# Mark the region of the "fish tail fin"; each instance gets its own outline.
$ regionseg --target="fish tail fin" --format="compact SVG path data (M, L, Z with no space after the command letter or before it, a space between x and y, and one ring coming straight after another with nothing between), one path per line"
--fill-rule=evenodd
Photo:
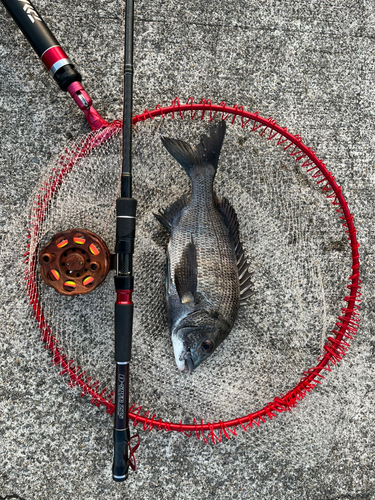
M171 155L177 160L184 169L190 178L195 166L212 165L216 173L220 153L225 135L226 127L226 121L220 121L219 123L211 127L209 134L201 137L200 142L195 148L183 141L175 139L163 137L161 139L163 144Z

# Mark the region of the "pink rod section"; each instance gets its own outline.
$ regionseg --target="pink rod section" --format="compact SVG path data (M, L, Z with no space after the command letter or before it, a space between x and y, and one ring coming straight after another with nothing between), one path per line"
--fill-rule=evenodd
M67 90L77 105L83 112L85 115L86 119L90 126L91 130L98 130L104 127L108 126L108 124L92 106L92 100L79 82L73 82L67 89Z

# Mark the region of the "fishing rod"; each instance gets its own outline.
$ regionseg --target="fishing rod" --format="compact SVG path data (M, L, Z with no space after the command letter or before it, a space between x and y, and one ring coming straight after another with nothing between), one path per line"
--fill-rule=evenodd
M136 201L132 196L132 164L131 157L132 135L132 105L133 83L133 42L134 20L134 0L126 0L124 67L123 112L122 161L121 188L121 194L116 203L116 268L115 285L117 296L115 307L115 350L116 372L115 402L114 443L113 479L118 482L126 480L130 463L128 456L130 438L129 425L129 365L131 358L133 310L132 294L133 290L132 257L134 252Z
M129 466L135 470L135 461L129 460L129 449L132 457L139 444L139 435L138 442L132 449L129 445L130 440L129 423L129 366L131 355L133 309L132 294L133 290L132 257L134 250L136 200L132 198L132 176L131 172L133 59L134 4L133 0L127 0L126 5L124 68L122 160L121 195L117 200L116 247L116 266L115 287L117 294L115 309L115 352L116 370L113 474L114 481L124 481L128 476ZM58 293L69 295L88 292L100 284L109 270L109 253L103 241L91 232L83 230L79 234L73 230L55 236L50 244L41 250L42 277L49 286L54 286ZM109 131L96 139L96 144L100 144L112 135L115 128L106 122L93 107L91 99L81 84L82 77L30 1L26 0L0 0L3 4L61 89L68 92L83 112L92 130L98 130L108 126ZM57 266L60 254L76 250L75 245L82 245L81 249L91 250L98 262L90 265L90 277L81 276L80 283L62 280L63 269ZM68 256L66 265L77 266L75 259ZM52 261L56 269L50 270ZM81 271L79 261L76 271ZM53 255L47 250L52 248ZM96 265L97 273L93 272Z

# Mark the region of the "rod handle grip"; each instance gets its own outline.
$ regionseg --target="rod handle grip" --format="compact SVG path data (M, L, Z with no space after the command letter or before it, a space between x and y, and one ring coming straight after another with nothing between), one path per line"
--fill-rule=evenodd
M114 429L114 446L113 467L112 469L114 481L118 482L122 482L128 478L128 472L129 468L128 459L128 450L129 432L129 428L121 430Z
M131 358L132 334L133 312L133 303L123 304L115 303L115 361L124 363L126 362L130 362Z

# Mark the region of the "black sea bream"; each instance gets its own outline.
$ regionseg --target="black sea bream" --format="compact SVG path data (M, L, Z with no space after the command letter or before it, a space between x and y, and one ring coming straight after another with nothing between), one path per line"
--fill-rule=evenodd
M238 313L240 302L251 294L251 279L242 245L239 240L239 233L237 215L227 199L217 199L213 191L213 183L217 168L219 156L226 130L225 121L211 127L209 135L201 138L199 145L194 148L182 141L163 137L162 142L166 148L185 170L193 184L190 200L184 195L165 210L154 215L170 234L167 255L166 284L168 319L177 366L181 371L187 368L190 373L213 352L216 347L227 337L233 326Z

